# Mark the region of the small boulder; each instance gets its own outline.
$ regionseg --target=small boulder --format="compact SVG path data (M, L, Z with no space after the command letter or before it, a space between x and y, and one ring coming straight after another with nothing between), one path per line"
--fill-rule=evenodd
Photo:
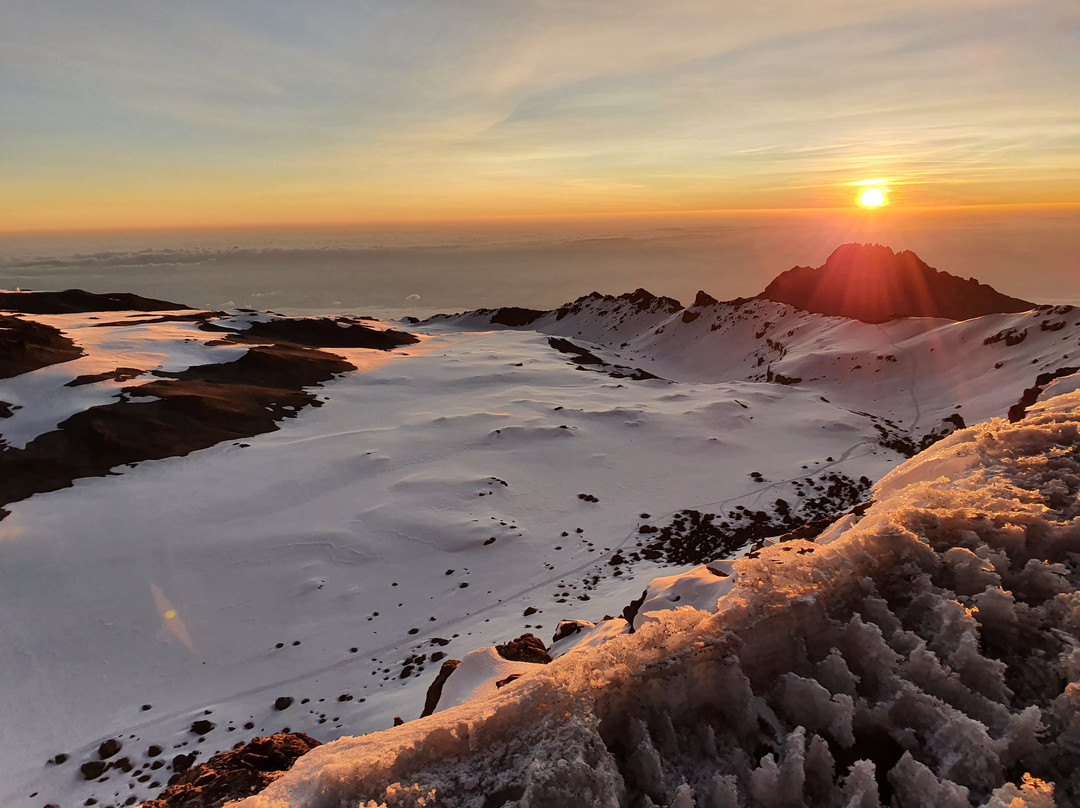
M531 633L525 633L508 643L495 646L497 652L500 656L509 661L513 661L544 664L550 663L552 659L548 653L543 641Z
M88 781L97 779L104 773L107 764L100 760L92 760L83 763L80 767L80 771L84 779Z

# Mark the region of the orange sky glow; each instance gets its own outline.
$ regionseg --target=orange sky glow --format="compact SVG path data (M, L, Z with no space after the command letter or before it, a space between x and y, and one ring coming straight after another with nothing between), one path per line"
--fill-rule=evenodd
M770 5L599 0L586 6L542 2L433 4L403 12L392 2L328 3L312 9L268 2L258 16L209 2L167 6L112 0L92 8L45 2L21 5L5 13L0 129L0 232L228 227L742 210L855 208L860 185L874 179L887 189L888 213L904 208L1080 203L1080 110L1072 100L1080 78L1079 7L1070 0L958 0L946 10L930 0L902 4L848 0Z

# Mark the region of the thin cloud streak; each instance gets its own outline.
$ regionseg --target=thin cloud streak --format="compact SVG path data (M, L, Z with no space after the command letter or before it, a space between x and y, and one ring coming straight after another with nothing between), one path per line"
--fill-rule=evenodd
M806 194L885 173L910 189L909 204L1045 202L1075 201L1080 185L1080 113L1071 98L1080 81L1080 8L1071 0L965 0L943 7L923 0L904 4L834 0L822 3L610 2L333 2L305 8L277 2L259 4L258 14L203 1L174 6L114 0L84 8L50 0L5 5L0 40L0 163L7 179L0 189L0 215L7 228L188 224L424 217L453 212L466 215L610 212L655 209L819 206L839 203L836 193Z

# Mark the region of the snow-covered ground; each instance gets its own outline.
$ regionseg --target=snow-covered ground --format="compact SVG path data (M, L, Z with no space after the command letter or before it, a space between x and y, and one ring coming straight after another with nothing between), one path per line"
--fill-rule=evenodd
M481 688L463 704L392 730L333 742L312 751L265 791L238 804L244 808L437 805L484 806L624 805L729 808L818 805L1047 808L1075 806L1080 783L1075 764L1080 738L1080 392L1036 406L1026 421L1013 426L1000 419L957 433L888 475L876 486L877 501L850 530L826 540L784 542L737 561L721 590L652 613L635 634L620 634L602 645L569 653L499 690ZM710 569L655 582L657 592L701 594Z
M359 367L315 390L323 405L280 422L278 431L176 457L144 462L10 504L0 527L0 725L17 729L0 733L0 803L18 805L121 804L157 793L171 774L174 756L197 752L196 762L241 740L289 727L323 740L378 730L417 716L440 662L530 631L548 641L562 618L602 621L640 596L651 579L698 567L692 547L766 526L845 511L928 437L1007 412L1040 376L1080 364L1080 312L1064 307L967 321L905 320L879 326L804 313L766 301L679 307L655 298L587 298L518 329L496 327L481 313L404 327L423 339L397 350L331 349ZM146 314L108 313L91 329L84 315L34 316L71 336L88 356L0 381L0 401L22 406L0 422L0 436L17 448L72 413L152 377L64 387L78 376L126 367L145 372L237 358L238 346L209 344L221 335ZM114 737L133 768L86 781L78 767ZM1041 385L1058 393L1075 384L1075 373Z

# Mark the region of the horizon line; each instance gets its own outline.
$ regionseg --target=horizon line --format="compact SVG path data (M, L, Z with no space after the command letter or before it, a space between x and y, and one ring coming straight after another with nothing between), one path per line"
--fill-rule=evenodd
M784 208L726 208L605 212L512 214L486 216L348 219L316 222L294 221L272 221L257 223L146 225L90 227L54 227L7 229L0 228L0 237L19 236L185 232L288 230L391 226L430 226L537 221L622 219L657 217L671 218L683 216L843 213L873 217L889 216L892 211L917 214L922 213L991 210L1080 209L1079 202L985 203L958 205L894 206L875 209L865 209L847 206Z

